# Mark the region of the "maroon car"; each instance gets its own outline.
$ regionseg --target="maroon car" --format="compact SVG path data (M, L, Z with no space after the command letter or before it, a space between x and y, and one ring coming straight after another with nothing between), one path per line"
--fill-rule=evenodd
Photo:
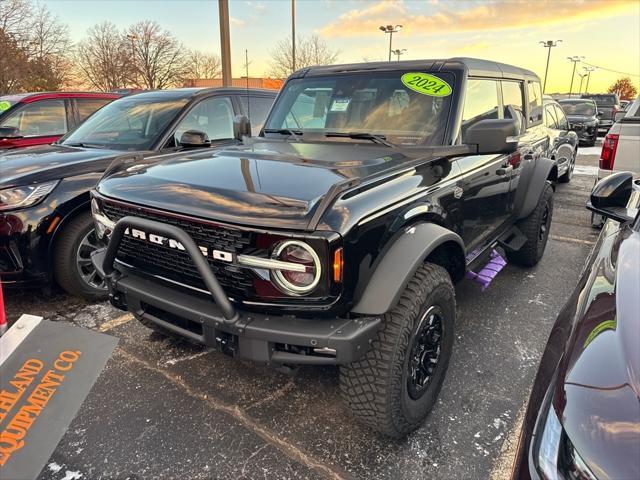
M511 480L571 480L640 479L640 190L640 182L628 172L618 172L598 182L592 192L588 208L608 219L583 268L577 287L558 316L545 349L528 404Z
M118 93L62 92L50 92L46 93L34 93L0 96L0 150L48 144L52 143L84 121L87 117L106 104L122 96Z

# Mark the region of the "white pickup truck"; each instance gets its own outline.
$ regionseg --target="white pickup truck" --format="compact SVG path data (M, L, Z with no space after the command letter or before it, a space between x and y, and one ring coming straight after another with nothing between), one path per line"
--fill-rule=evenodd
M616 171L629 171L640 175L640 97L638 97L626 110L615 114L615 122L608 132L604 140L599 165L598 180Z
M604 139L599 163L598 180L618 171L629 171L640 176L640 96L633 103L624 110L615 114L615 121ZM592 213L591 221L594 227L601 227L604 219L599 215Z

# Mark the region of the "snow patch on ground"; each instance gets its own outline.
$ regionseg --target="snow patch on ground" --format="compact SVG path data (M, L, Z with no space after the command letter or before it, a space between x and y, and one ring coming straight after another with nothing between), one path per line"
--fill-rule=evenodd
M63 467L55 462L52 462L48 464L48 466L49 470L55 473L59 472L62 468Z

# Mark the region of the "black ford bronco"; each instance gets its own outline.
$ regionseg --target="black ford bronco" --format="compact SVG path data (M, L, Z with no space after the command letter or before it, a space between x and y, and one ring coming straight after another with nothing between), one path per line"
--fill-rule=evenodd
M93 193L92 208L97 230L109 246L93 254L93 262L105 277L113 305L131 311L146 326L216 347L228 354L285 368L297 365L339 365L341 390L353 413L366 424L388 436L401 437L419 425L434 405L452 353L456 307L453 284L480 267L500 248L513 263L533 267L543 255L551 222L557 166L544 156L548 143L542 120L542 98L538 77L531 71L483 60L458 58L450 59L314 67L297 71L288 78L259 136L222 150L187 153L151 163L125 163L106 174ZM236 135L243 136L250 131L245 117L236 120Z

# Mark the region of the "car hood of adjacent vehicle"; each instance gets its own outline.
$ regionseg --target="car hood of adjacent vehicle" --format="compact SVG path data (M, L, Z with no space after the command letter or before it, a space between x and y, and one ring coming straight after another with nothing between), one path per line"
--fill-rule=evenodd
M556 387L555 404L566 432L577 451L598 478L640 478L640 465L637 461L640 450L640 317L640 272L638 256L640 249L640 234L628 229L606 236L609 247L600 249L599 257L595 262L590 286L581 293L586 296L583 318L575 325L570 345L560 368L560 380Z
M97 190L101 195L136 204L180 213L191 216L247 225L301 229L307 229L322 200L334 185L365 176L388 168L407 157L387 147L357 143L324 142L312 143L276 140L254 139L243 145L213 152L202 151L174 156L154 163L123 168L113 172L99 183Z
M55 144L7 151L0 154L0 188L39 183L81 174L104 170L115 157L124 153L105 149L69 147Z

